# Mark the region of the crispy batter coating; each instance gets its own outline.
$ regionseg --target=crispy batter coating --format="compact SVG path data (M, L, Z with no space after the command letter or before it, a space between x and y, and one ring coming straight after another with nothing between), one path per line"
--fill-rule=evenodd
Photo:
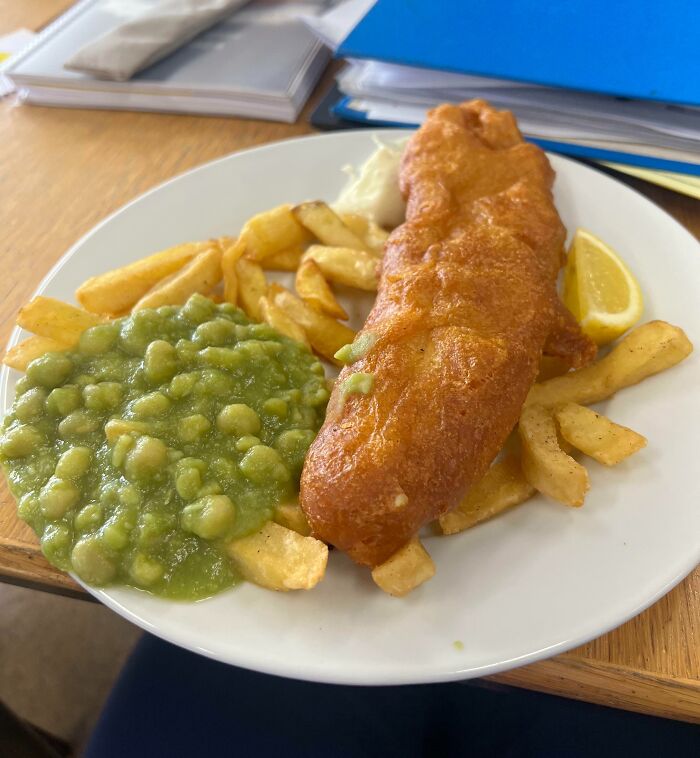
M317 537L347 551L356 562L373 567L383 562L429 522L454 507L470 485L481 478L516 423L545 346L575 366L592 359L596 348L582 335L557 298L556 279L562 262L565 231L553 203L551 190L554 174L546 157L536 146L524 142L510 112L497 112L480 100L458 106L444 105L432 111L424 125L409 142L401 168L401 190L407 198L407 221L393 232L387 243L377 301L361 333L377 337L367 353L342 371L330 400L326 421L307 456L301 483L301 504ZM368 394L343 394L344 381L357 371L374 374L374 386Z

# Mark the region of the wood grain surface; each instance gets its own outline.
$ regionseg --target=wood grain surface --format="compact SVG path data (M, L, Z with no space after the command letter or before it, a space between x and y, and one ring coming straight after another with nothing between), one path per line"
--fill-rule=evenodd
M102 111L62 110L20 105L12 98L0 102L0 265L0 343L7 341L18 308L25 303L49 268L79 238L103 218L142 192L185 170L246 147L312 132L305 120L318 94L294 126L261 121ZM564 655L493 677L496 681L641 712L700 723L700 569L696 571L651 608L609 634ZM42 557L32 531L16 518L14 503L3 480L0 486L0 579L57 592L87 596L67 576L51 567ZM70 3L65 0L36 0L28 2L0 0L0 34L19 26L37 28ZM625 176L616 177L646 195L700 238L700 202Z

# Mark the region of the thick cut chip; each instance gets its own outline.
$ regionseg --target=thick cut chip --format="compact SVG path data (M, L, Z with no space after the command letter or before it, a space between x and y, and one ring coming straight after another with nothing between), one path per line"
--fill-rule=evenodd
M259 302L259 309L262 320L282 334L291 338L308 346L309 344L306 334L303 328L293 320L290 316L267 297L263 296Z
M7 351L3 359L4 364L19 371L26 371L27 366L34 360L49 352L58 352L68 349L73 346L74 342L70 344L47 337L37 336L32 336L19 343Z
M50 297L38 296L20 310L16 321L17 325L33 333L66 344L74 344L85 329L95 326L106 320L102 317Z
M646 446L647 442L645 437L626 427L616 424L606 417L588 408L569 402L555 412L561 435L577 449L601 463L608 466L614 466Z
M218 244L201 253L179 271L159 283L134 305L133 310L135 311L147 308L155 308L166 305L182 305L195 293L206 295L221 281L222 275L221 263L222 253Z
M372 577L375 583L385 592L395 597L402 597L433 577L436 571L434 562L417 537L416 537L395 553L389 559L372 570Z
M283 310L297 323L303 328L313 349L330 361L337 363L334 357L335 353L344 345L353 342L356 333L348 327L310 307L299 298L280 285L272 283L269 290L269 296L276 305Z
M311 245L304 254L303 260L314 260L323 274L325 278L336 283L368 291L376 291L378 284L378 271L379 261L377 257L365 251L342 247L332 247L321 245Z
M333 292L317 264L312 258L302 262L297 271L295 279L295 288L302 299L310 305L332 317L343 319L348 319L348 315L337 300Z
M378 255L382 256L384 246L389 236L389 232L370 219L362 215L353 213L340 213L339 216L348 228L365 242L370 251Z
M257 532L229 543L228 552L235 564L247 580L266 588L279 591L284 591L313 588L324 576L328 557L328 548L326 544L309 536L304 536L292 530L273 522L268 522Z
M298 503L285 503L280 505L275 509L274 518L275 522L304 536L309 536L311 533L311 528L305 515Z
M314 201L304 203L293 208L292 212L300 223L314 235L322 244L371 252L371 250L361 237L354 233L326 203L321 201Z
M260 265L245 258L240 258L235 265L235 269L238 280L238 300L241 307L252 320L261 321L260 305L260 299L266 295L268 285L263 270Z
M630 332L603 358L595 363L583 368L535 385L531 389L526 400L526 405L537 404L551 407L570 402L586 405L609 398L618 390L635 384L650 376L676 365L692 352L693 346L681 328L662 321L652 321L638 327Z
M133 305L159 282L179 270L199 254L211 246L211 242L194 242L178 245L154 254L128 265L91 278L82 284L76 292L76 298L81 305L90 312L114 316L119 315L130 310Z
M311 235L299 222L292 212L292 205L284 204L254 216L246 222L240 236L245 245L245 257L260 262L293 246L303 246L311 241Z
M535 492L535 488L529 483L523 474L519 457L511 454L493 465L481 480L472 487L456 508L440 517L439 523L444 535L453 534L469 528L529 499Z
M262 267L267 270L274 270L294 272L299 266L301 262L305 247L301 245L297 245L281 251L262 260L261 263Z
M561 449L558 441L556 425L551 410L539 405L533 405L525 408L522 413L519 425L519 432L522 445L522 470L528 482L542 493L564 504L575 507L582 506L589 487L588 473L585 468Z
M223 247L223 251L221 260L221 264L224 287L223 297L226 302L236 304L238 297L238 290L239 286L238 277L236 270L237 263L245 251L245 247L242 239L237 239L230 244Z

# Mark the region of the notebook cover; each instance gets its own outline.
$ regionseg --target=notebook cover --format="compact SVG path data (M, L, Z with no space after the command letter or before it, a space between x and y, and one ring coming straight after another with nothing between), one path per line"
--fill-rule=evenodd
M556 3L537 0L511 0L506 4L480 0L379 0L342 43L336 53L342 57L376 59L389 62L622 96L700 106L700 7L697 0L613 0L568 0Z

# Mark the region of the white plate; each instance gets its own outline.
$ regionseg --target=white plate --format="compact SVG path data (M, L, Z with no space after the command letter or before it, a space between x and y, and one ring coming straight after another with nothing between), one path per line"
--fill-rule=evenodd
M621 393L603 406L613 419L648 435L649 447L611 471L590 462L591 489L583 509L571 509L540 498L459 536L425 539L438 568L435 578L402 601L388 597L374 587L368 574L334 551L326 579L312 592L277 594L246 584L208 600L192 604L170 603L130 589L88 590L112 609L147 630L181 646L228 663L295 678L337 683L382 684L431 682L485 675L556 654L600 635L643 610L689 573L700 559L700 479L697 475L697 421L700 416L700 360L694 355L678 367ZM235 154L178 177L126 206L87 235L64 257L44 281L38 291L70 301L77 285L88 277L181 241L235 233L250 215L282 202L335 198L344 181L341 166L361 163L374 148L371 131L360 131L302 138ZM645 319L661 318L682 326L696 343L700 338L700 308L696 294L700 275L700 248L690 234L649 201L605 175L557 156L550 156L557 173L556 203L569 230L585 225L619 251L640 280L647 304ZM4 370L0 390L6 408L16 376ZM396 130L381 132L384 138L406 134Z

